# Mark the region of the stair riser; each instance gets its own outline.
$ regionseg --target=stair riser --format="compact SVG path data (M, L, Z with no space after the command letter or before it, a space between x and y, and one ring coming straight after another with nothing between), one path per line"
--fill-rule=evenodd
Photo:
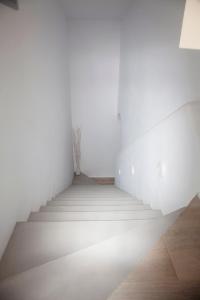
M95 189L90 188L86 189L69 189L65 192L62 194L73 193L94 193L92 192L97 193L110 193L123 194L127 195L128 193L115 189Z
M125 195L121 195L115 194L117 195L109 194L103 194L99 193L95 194L86 194L80 193L82 194L68 194L57 197L57 199L61 199L66 198L66 199L73 198L95 198L100 199L98 198L111 199L132 199L134 198L128 195L126 197Z
M29 221L82 221L101 221L128 220L146 219L159 217L160 216L160 212L155 211L151 211L145 210L146 211L128 212L75 212L46 212L32 213L29 219Z
M68 205L77 206L85 206L83 205L92 206L102 206L124 205L141 204L141 202L132 200L111 200L106 200L108 201L102 200L77 200L73 199L75 200L55 200L48 202L48 205L53 206L64 206Z
M90 187L80 188L76 187L72 188L70 188L63 193L74 192L94 192L92 191L97 192L112 192L119 193L123 194L121 193L128 194L124 191L120 190L116 188L112 188L100 187L93 187L93 189L90 185Z
M95 206L97 207L91 206L51 206L41 207L40 211L43 212L49 212L53 211L58 212L96 212L103 211L101 212L114 211L132 211L145 210L149 210L150 208L149 206L139 205L132 205L126 206L122 205L120 206Z

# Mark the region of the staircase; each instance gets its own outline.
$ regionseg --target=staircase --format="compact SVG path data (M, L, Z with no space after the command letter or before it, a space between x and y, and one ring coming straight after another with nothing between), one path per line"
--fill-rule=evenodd
M83 185L79 184L73 185L66 191L48 203L45 207L41 207L40 211L31 213L28 222L18 223L11 238L0 265L0 300L86 300L103 300L108 298L124 279L128 273L136 267L138 263L149 251L167 229L175 220L179 213L174 213L164 218L159 210L153 210L147 205L111 185L102 186L88 182Z

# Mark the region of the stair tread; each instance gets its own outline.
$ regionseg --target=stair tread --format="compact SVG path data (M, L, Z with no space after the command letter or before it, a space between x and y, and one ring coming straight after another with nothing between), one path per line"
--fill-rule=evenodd
M142 204L142 202L140 201L130 199L128 200L106 200L98 199L100 200L93 199L89 200L83 199L82 200L76 199L71 200L69 199L62 200L56 199L58 200L53 200L49 202L48 201L48 205L94 205L92 206L99 205L127 205L138 204Z
M69 254L113 236L126 231L144 221L140 221L130 221L122 222L118 221L108 222L110 221L100 222L92 221L86 222L82 221L72 222L30 222L18 223L16 227L0 264L0 279L26 270L62 256Z
M96 212L40 212L32 213L30 216L29 221L46 221L44 220L56 221L75 220L73 221L80 220L98 220L107 221L118 220L124 220L154 218L161 216L161 212L159 211L147 210L143 210L141 211L128 211L122 212L118 211L114 212L100 212L102 211Z
M68 211L72 212L79 211L79 212L86 211L86 212L97 211L95 212L102 211L104 212L109 211L130 211L145 210L149 210L151 209L149 205L137 205L133 204L131 205L127 205L109 206L110 205L105 206L101 205L102 206L91 206L93 205L83 206L78 205L74 206L73 205L59 206L50 206L50 205L43 207L41 207L40 211Z

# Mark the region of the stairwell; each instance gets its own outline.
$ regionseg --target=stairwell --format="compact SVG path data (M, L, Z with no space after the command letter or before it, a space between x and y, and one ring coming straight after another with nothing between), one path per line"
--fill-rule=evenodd
M182 208L199 190L199 124L198 63L194 66L196 55L189 57L177 52L182 4L176 1L172 3L153 1L136 1L129 7L129 1L106 1L81 2L71 1L20 1L20 10L16 12L7 8L18 9L18 0L0 0L1 12L1 74L2 126L1 183L1 220L2 234L0 256L4 249L16 220L24 220L33 208L27 221L17 223L0 263L0 300L200 300L200 201L196 196L187 208ZM45 205L42 200L50 198L70 184L74 171L73 164L71 126L83 131L84 142L82 146L83 169L92 174L114 174L114 167L118 170L116 180L118 186L127 191L120 190L113 183L113 178L89 178L83 175L76 177L72 185ZM122 149L116 165L116 154L119 149L119 131L121 131ZM126 192L136 192L145 203ZM84 7L88 15L80 14Z
M31 213L28 221L17 224L1 262L0 269L0 299L5 300L71 299L87 299L98 300L107 299L128 274L148 252L177 217L179 212L163 217L160 211L154 210L113 185L99 185L87 180L82 184L72 185L69 189L48 203L45 207L41 207L40 211Z

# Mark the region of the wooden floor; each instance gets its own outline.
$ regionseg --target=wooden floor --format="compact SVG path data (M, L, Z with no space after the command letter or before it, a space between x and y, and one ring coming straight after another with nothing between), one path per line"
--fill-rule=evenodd
M149 255L138 267L134 272L130 273L123 283L114 291L109 300L200 300L200 200L196 197L187 209L182 214L175 223L162 238Z
M94 184L103 185L114 185L115 179L112 177L88 177L82 173L82 174L77 176L77 175L74 176L73 185L88 185Z
M73 185L89 185L96 184L95 180L94 180L91 178L90 178L83 174L79 175L76 175L74 176Z

